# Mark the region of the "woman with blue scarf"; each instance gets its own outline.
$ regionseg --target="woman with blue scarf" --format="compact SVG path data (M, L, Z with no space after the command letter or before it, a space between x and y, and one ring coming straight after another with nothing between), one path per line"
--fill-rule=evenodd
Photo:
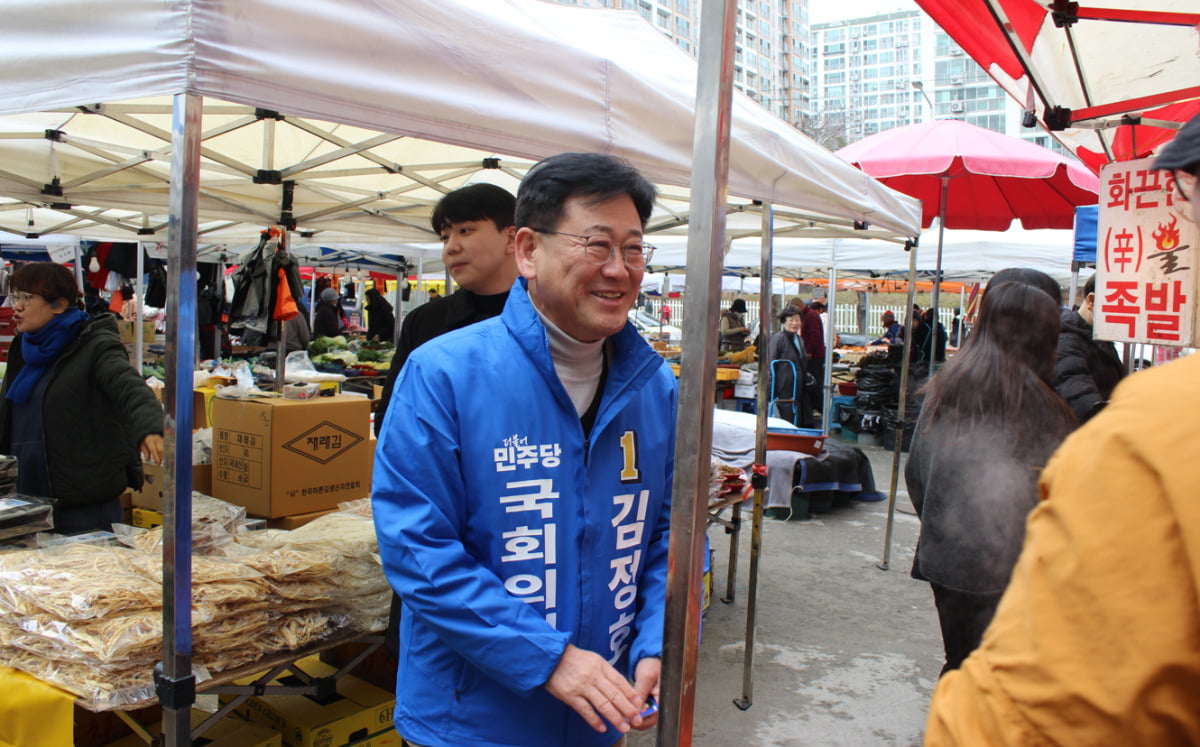
M141 458L161 463L163 447L163 410L131 364L112 313L90 318L79 305L80 295L71 270L53 263L31 263L18 268L11 277L9 298L18 332L10 346L0 405L0 452L18 457L18 494L55 498L54 515L55 531L64 534L107 529L122 519L119 497L126 487L140 488L142 481Z

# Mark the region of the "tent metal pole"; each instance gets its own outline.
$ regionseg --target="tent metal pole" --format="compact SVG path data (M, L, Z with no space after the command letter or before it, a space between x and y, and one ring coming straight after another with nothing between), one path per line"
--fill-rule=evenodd
M762 350L758 357L758 375L755 441L755 468L752 473L753 503L751 545L743 667L743 683L741 696L734 699L734 704L741 710L747 710L753 703L753 667L754 661L759 568L761 554L764 493L767 484L765 466L768 403L773 393L768 392L770 363L767 358L767 350ZM761 278L772 279L773 232L774 211L771 205L764 204L762 214ZM760 294L760 335L770 340L772 300L770 294ZM740 516L741 508L739 504L734 509Z
M80 244L77 242L74 247L74 272L76 283L81 294L84 290L84 277L82 263L82 252Z
M670 535L670 559L667 582L658 741L659 747L691 747L701 614L702 574L706 532L717 344L712 331L718 327L721 272L725 242L725 211L728 182L736 0L703 0L701 20L691 182L691 227L688 236L687 266L689 291L684 298L684 332Z
M169 197L170 201L168 245L168 313L164 433L164 473L169 476L164 485L163 550L163 660L155 669L156 694L163 709L163 731L166 747L190 746L190 710L195 698L195 679L192 673L191 589L192 575L192 397L196 323L196 260L202 97L180 93L174 97Z
M219 289L218 297L220 300L216 313L213 332L214 338L213 349L214 353L213 358L218 361L221 359L222 347L222 335L223 323L222 316L224 309L224 283L226 268L226 257L223 251L219 254L218 265L217 281Z
M141 376L144 360L144 333L143 329L144 311L143 303L144 295L144 283L143 278L145 270L144 263L145 254L142 244L138 241L136 253L136 274L134 286L135 319L134 340L136 348L135 357L135 369Z
M834 336L833 332L836 310L837 284L837 250L838 240L834 239L831 245L832 256L829 271L829 283L826 301L828 323L823 331L826 345L822 387L823 394L822 411L822 431L825 436L829 436L832 393L832 375Z
M915 299L916 280L917 246L915 242L910 242L908 250L910 254L907 305L908 322L901 366L901 376L898 409L898 423L895 429L895 441L893 447L893 460L890 483L886 527L882 561L876 565L882 570L889 570L891 542L894 525L895 508L906 411L908 382L909 377L911 353L909 348L915 331L915 315L912 310Z

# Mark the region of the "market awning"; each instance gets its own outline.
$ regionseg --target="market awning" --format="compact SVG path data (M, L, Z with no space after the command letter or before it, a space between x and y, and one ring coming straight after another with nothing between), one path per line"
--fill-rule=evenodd
M166 234L172 95L185 91L205 96L199 206L201 244L252 244L266 223L294 224L298 235L329 247L353 245L399 245L436 240L428 226L428 213L441 194L470 182L491 181L513 190L530 164L543 157L567 150L609 152L625 157L664 188L652 228L687 224L697 63L633 12L575 9L526 0L407 2L313 0L282 10L267 0L162 2L137 0L110 7L81 0L13 0L5 8L5 42L0 49L0 212L0 231L21 235L68 231L92 238L163 240ZM858 221L895 237L917 233L917 204L842 164L821 146L740 94L733 104L730 192L732 212L754 210L754 201L793 208L795 226L850 229ZM465 26L477 33L448 33Z
M1175 127L1200 112L1200 40L1197 33L1200 13L1195 0L1074 0L916 0L917 4L1038 121L1096 172L1105 162L1143 157L1172 137Z

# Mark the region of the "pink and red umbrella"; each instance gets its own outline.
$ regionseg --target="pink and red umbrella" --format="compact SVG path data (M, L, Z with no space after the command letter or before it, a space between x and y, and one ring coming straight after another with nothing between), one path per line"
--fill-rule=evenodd
M943 228L1007 231L1015 218L1027 229L1073 227L1075 206L1097 203L1098 178L1083 165L1030 142L978 127L959 120L945 119L888 130L837 150L837 155L893 189L923 200L923 227L929 227L933 219L941 216Z

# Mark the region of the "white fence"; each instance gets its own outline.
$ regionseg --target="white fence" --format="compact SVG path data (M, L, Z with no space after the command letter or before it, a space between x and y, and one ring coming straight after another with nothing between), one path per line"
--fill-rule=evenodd
M877 336L883 332L879 325L882 312L889 309L895 312L898 320L904 322L903 308L892 305L872 305L868 294L865 318L866 330L859 330L859 307L855 304L837 304L833 310L833 322L835 329L842 333ZM683 308L683 298L663 298L659 297L650 299L653 315L659 319L661 305L665 303L671 310L670 324L682 328L684 315ZM949 335L952 328L954 313L954 306L943 306L939 311L939 318ZM747 301L746 322L752 328L758 317L759 304L755 301ZM956 306L958 299L957 294L944 294L942 301L952 300ZM771 331L777 330L777 322L773 319L770 327ZM722 309L729 307L727 302L722 302Z

